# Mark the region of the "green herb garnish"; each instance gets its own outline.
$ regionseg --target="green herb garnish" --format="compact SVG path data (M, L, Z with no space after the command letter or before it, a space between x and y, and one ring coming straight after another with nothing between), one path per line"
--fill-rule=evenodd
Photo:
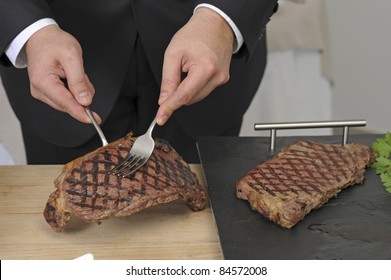
M377 152L378 156L372 166L375 170L376 174L379 175L381 180L387 191L391 193L391 157L390 159L391 151L391 132L387 132L384 138L379 138L374 141L371 146L373 150Z

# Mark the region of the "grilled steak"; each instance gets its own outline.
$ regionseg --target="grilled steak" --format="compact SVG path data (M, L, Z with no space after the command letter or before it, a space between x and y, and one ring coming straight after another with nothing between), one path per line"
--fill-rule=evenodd
M375 154L368 146L360 144L348 144L344 146L337 144L322 144L311 142L300 141L283 150L272 159L257 166L236 183L237 197L249 201L251 208L260 212L263 216L284 228L291 228L308 214L312 210L320 207L342 190L350 185L362 183L364 179L365 169L375 159Z
M123 138L96 150L65 165L61 173L54 183L56 188L49 198L44 211L44 217L55 232L62 232L73 215L87 222L97 222L112 217L118 217L127 216L146 208L176 200L184 200L189 207L195 211L204 209L207 202L205 189L200 185L198 179L181 157L168 143L162 140L156 140L155 149L148 162L130 177L125 178L109 173L110 170L121 162L127 154L135 139L129 134Z

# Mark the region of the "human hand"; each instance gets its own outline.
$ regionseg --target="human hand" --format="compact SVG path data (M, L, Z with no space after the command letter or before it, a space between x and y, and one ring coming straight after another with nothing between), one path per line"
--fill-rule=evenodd
M57 110L69 113L73 117L78 120L85 123L91 123L83 107L90 105L95 91L93 86L84 71L81 46L73 36L62 30L57 25L50 25L39 30L30 37L26 44L26 50L31 93L33 97L46 103ZM101 119L98 114L93 113L98 123L101 123Z
M217 87L225 83L229 80L229 68L233 50L234 36L232 29L226 21L217 13L207 8L199 8L186 25L175 34L166 50L163 65L162 81L159 102L160 106L157 113L157 124L164 125L173 112L184 105L191 105L201 100L207 96ZM182 73L188 74L182 81Z

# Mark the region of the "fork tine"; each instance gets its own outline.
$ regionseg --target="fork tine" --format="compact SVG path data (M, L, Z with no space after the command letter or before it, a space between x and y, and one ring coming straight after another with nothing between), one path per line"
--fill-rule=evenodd
M156 118L154 118L147 131L147 132L140 136L136 139L127 155L119 165L115 167L109 172L118 176L125 177L133 173L146 163L151 155L154 149L155 143L152 137L152 131L156 123Z
M142 158L141 156L136 156L133 160L125 163L123 167L119 170L118 170L117 174L123 176L125 172L126 173L129 171L127 170L132 170L132 169L137 167L139 162L143 159Z
M125 177L130 175L136 171L147 162L147 158L141 157L136 163L121 170L121 172L119 174L120 176Z
M137 161L139 157L137 155L133 154L129 154L124 160L123 162L114 168L113 168L111 172L118 174L122 169L131 164L135 163L135 161Z

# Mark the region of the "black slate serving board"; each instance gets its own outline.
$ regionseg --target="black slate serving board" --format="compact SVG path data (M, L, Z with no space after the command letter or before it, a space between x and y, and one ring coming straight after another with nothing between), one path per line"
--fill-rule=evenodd
M282 228L267 220L256 211L251 210L249 203L236 197L235 186L237 181L258 164L265 161L271 157L269 149L269 137L203 137L198 140L198 148L208 187L209 197L218 228L222 250L225 259L262 259L277 260L346 259L350 260L365 259L391 259L391 193L387 192L372 168L367 169L365 183L347 188L321 208L313 211L302 221L289 230ZM341 136L321 136L317 137L281 137L277 139L276 151L291 144L300 139L312 140L322 143L341 143ZM369 144L382 135L350 135L350 142L355 142Z

